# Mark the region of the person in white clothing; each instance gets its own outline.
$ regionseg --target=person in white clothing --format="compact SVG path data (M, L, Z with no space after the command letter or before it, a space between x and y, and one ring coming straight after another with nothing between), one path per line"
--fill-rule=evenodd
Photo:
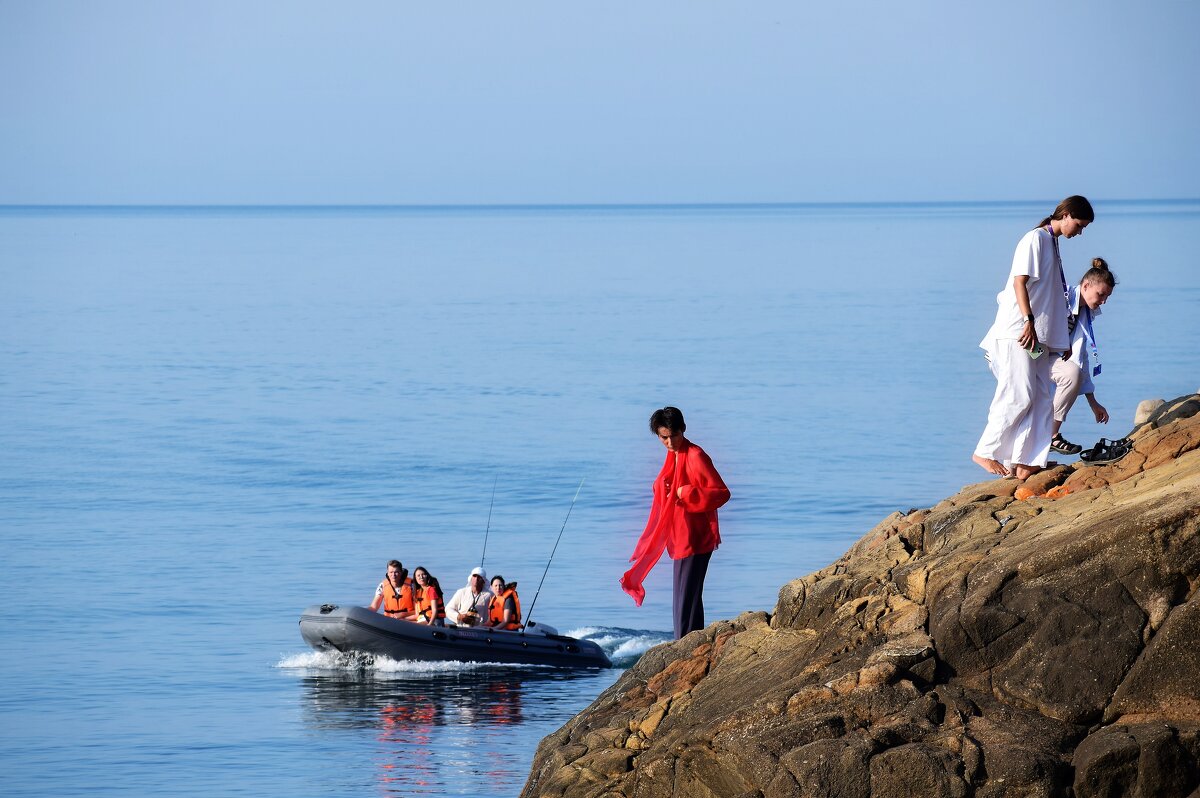
M1093 258L1091 269L1085 273L1078 286L1071 287L1069 293L1069 307L1071 314L1068 319L1071 341L1070 348L1052 363L1052 378L1056 386L1054 396L1051 450L1068 455L1078 454L1083 447L1066 440L1060 433L1061 427L1079 394L1084 393L1097 423L1108 423L1109 417L1108 410L1095 399L1092 377L1099 373L1099 363L1092 364L1088 349L1095 353L1097 348L1093 324L1095 317L1101 315L1101 308L1112 294L1117 281L1103 258Z
M485 615L492 595L486 587L486 573L482 567L476 567L471 572L466 586L458 590L446 605L445 610L448 619L459 626L474 626L480 622L480 616Z
M1045 467L1052 436L1052 362L1054 355L1069 349L1067 287L1058 249L1059 237L1077 237L1094 218L1094 211L1086 198L1076 195L1061 201L1053 213L1022 238L1015 251L1007 284L997 296L998 307L994 323L981 343L997 383L986 426L973 455L972 460L990 473L1024 479Z

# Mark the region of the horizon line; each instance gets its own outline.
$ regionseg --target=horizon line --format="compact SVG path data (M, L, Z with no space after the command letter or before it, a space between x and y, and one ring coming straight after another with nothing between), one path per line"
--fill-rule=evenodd
M299 210L431 210L442 211L515 210L657 210L758 209L925 207L975 206L980 207L1022 206L1054 201L1041 199L1016 200L919 200L734 202L672 202L520 203L200 203L0 203L0 210ZM1174 197L1176 198L1102 199L1094 202L1117 204L1179 204L1200 202L1200 197Z

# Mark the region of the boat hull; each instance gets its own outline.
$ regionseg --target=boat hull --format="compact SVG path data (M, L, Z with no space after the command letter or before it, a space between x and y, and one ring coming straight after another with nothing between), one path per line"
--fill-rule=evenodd
M389 618L364 607L325 604L308 607L300 617L300 632L305 641L315 649L383 655L396 660L480 662L508 664L542 665L567 668L609 668L612 663L596 643L551 633L532 624L525 632L456 626L437 627Z

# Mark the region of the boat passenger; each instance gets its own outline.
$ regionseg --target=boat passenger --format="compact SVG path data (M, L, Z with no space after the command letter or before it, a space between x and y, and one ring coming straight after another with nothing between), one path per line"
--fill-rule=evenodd
M466 586L458 590L446 605L446 614L450 621L461 626L473 626L480 624L480 615L486 611L491 594L486 587L486 573L482 567L476 567L470 573Z
M415 605L412 581L407 572L399 560L392 560L388 562L386 577L378 586L373 600L369 607L373 612L382 609L387 617L403 620L411 620L415 618Z
M519 598L516 592L517 582L506 583L501 575L495 575L491 583L492 597L489 603L487 626L494 628L499 628L514 631L521 629L521 612Z
M417 567L414 571L414 577L417 584L416 593L416 622L437 626L444 626L446 615L444 598L438 580L434 577L423 567Z

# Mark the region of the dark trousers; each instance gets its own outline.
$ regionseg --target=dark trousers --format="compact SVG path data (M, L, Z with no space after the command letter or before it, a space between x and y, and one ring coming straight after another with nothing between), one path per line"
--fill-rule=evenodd
M691 631L704 628L704 615L702 594L704 581L711 556L711 552L672 561L674 569L673 598L673 611L675 639L679 639Z

